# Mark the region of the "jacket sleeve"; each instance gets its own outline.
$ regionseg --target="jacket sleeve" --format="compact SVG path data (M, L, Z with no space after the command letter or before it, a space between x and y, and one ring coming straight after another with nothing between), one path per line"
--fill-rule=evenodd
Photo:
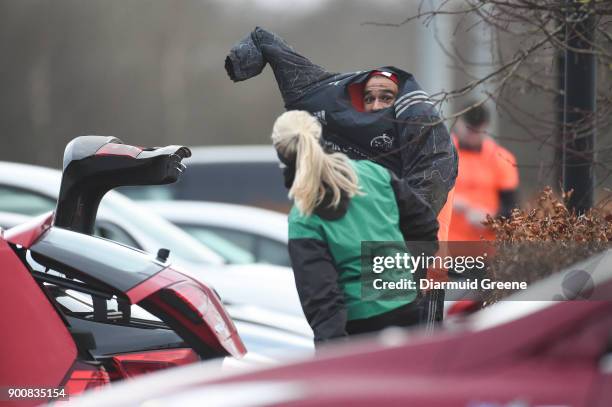
M438 214L446 202L449 191L453 188L458 171L458 158L455 147L449 133L436 108L436 103L427 93L423 91L414 79L410 79L405 82L404 94L395 101L394 105L396 118L399 128L402 167L401 178L419 194L431 207Z
M319 343L333 339L347 336L346 328L347 316L343 293L337 282L338 276L333 260L326 243L321 240L310 238L289 239L289 252L294 273L296 286L304 313L314 333L315 342Z
M225 61L225 68L230 79L236 82L248 79L261 73L267 63L272 67L277 83L286 106L290 105L300 98L318 82L336 75L313 63L307 58L294 51L284 40L274 33L257 26L253 31L232 47Z
M391 178L390 182L393 189L398 207L400 220L400 229L406 241L436 241L439 226L436 213L427 202L418 195L411 187L396 176L393 172L389 171Z

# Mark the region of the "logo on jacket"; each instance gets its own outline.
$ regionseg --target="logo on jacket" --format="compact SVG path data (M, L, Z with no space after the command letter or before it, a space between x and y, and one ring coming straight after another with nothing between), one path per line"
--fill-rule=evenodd
M385 133L384 133L380 136L375 137L371 140L370 145L373 148L375 148L386 152L387 151L391 150L393 145L393 138L389 136Z

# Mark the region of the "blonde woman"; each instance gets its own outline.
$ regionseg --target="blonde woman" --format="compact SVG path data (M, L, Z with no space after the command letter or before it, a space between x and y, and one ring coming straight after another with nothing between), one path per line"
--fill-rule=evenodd
M434 210L383 167L369 160L355 161L340 153L327 154L320 145L321 127L318 120L305 111L289 111L279 117L273 126L272 140L280 160L288 169L285 181L294 204L289 216L289 250L297 288L305 315L314 333L316 344L349 335L376 331L389 326L405 326L419 323L423 317L421 307L417 305L417 289L405 289L391 300L364 300L362 289L361 241L437 241L438 224Z

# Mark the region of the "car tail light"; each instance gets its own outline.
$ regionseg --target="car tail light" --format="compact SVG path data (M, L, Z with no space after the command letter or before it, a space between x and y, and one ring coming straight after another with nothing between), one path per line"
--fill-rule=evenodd
M447 316L459 315L472 313L480 309L481 305L480 301L470 300L458 300L450 306L447 312Z
M223 341L231 335L231 330L226 321L212 302L209 296L199 287L187 282L180 282L169 287L162 292L162 298L178 310L194 324L207 323Z
M121 354L113 356L110 360L112 365L111 372L111 378L114 380L132 377L151 372L173 367L189 364L200 360L197 354L191 349L185 348L179 349L172 349L149 351L134 353Z
M106 370L102 366L90 365L85 363L77 362L74 366L68 380L64 386L68 395L76 395L85 391L102 387L110 383L110 378Z
M161 271L141 284L129 290L127 294L131 301L138 304L159 318L183 338L190 348L201 357L207 359L213 357L230 355L241 359L246 353L246 349L233 322L224 307L220 299L211 288L184 274L168 268Z

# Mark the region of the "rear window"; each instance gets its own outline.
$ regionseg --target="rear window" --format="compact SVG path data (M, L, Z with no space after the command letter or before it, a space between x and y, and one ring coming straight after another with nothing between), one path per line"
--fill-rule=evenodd
M53 227L37 242L31 248L32 259L46 267L54 268L61 264L74 278L85 279L93 279L122 292L126 292L133 287L162 270L166 266L154 260L151 255L102 239L58 228Z
M49 294L61 308L64 315L97 322L116 323L135 325L152 326L156 327L167 328L167 326L156 317L137 305L131 305L123 303L115 295L109 298L105 298L89 293L65 288L60 285L45 283L45 288Z
M64 315L97 322L139 324L158 327L167 328L159 319L139 306L130 304L125 300L73 278L69 277L65 272L71 272L60 267L51 268L39 263L32 257L32 253L28 251L25 257L35 279L39 281L49 297L53 299Z

